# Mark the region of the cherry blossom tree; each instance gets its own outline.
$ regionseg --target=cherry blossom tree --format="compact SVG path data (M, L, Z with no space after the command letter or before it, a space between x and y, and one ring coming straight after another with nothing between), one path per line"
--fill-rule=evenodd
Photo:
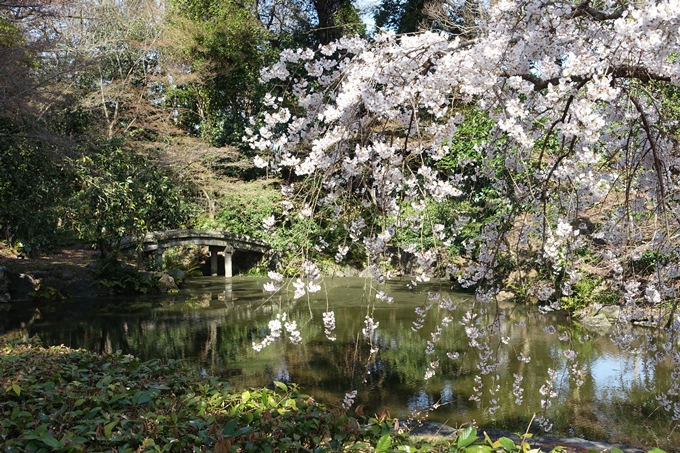
M607 200L617 208L607 212L607 229L598 233L606 244L608 265L614 266L632 251L662 243L672 248L676 230L676 141L667 132L676 119L663 117L663 87L680 83L678 59L678 27L680 12L676 1L645 4L643 9L614 3L597 10L587 2L577 4L524 1L499 3L479 25L479 36L471 41L430 32L411 36L378 35L373 42L348 38L314 50L283 51L280 62L263 73L263 80L279 79L294 86L280 98L270 97L261 128L250 132L251 147L261 151L274 150L269 161L255 160L275 171L290 169L297 177L321 176L319 198L306 200L306 205L342 207L348 201L373 205L386 221L381 231L364 231L365 219L354 219L356 243L364 242L375 265L400 223L405 204L412 204L416 211L428 201L460 196L467 177L492 177L504 197L497 223L476 243L478 262L460 277L465 284L485 283L494 291L499 285L494 268L520 215L530 216L529 226L520 230L518 241L528 243L533 235L541 240L540 256L568 278L559 289L568 295L570 283L579 278L572 251L584 240L578 221ZM474 104L496 121L487 141L480 147L474 175L444 174L437 169L464 118L456 108L459 103ZM654 215L660 228L650 234L640 233L635 217ZM440 239L445 242L455 231L441 231ZM422 251L423 264L437 262ZM431 276L432 265L423 267L423 276ZM296 108L281 106L290 100Z
M280 81L281 90L266 98L267 111L252 120L246 139L257 153L256 164L287 176L294 183L284 186L285 201L279 221L323 215L329 226L343 232L345 240L334 252L340 262L350 248L362 249L376 286L390 278L391 240L404 229L422 230L427 224L435 246L418 240L402 248L416 257L418 272L413 285L447 273L466 287L475 288L479 303L492 302L505 283L502 261L539 263L551 276L550 283L535 291L543 311L559 308L560 298L571 295L585 272L606 276L620 295L627 315L636 312L638 304L677 300L679 203L678 116L668 102L680 88L680 1L593 1L499 0L477 19L475 32L461 36L429 32L410 35L378 34L372 41L347 37L316 49L285 50L276 64L261 73L264 81ZM463 241L469 264L459 270L445 263L441 250L459 238L461 223L438 224L427 212L428 204L472 197L471 189L482 179L498 196L477 237ZM465 156L451 155L469 111L482 112L493 122L484 139ZM480 376L494 374L488 336L497 331L493 325L480 327L472 312L464 322L471 346L481 350ZM665 257L642 270L637 264L645 253ZM296 284L296 297L312 288ZM677 328L672 315L667 327ZM442 160L456 163L443 169ZM546 410L552 390L546 390ZM465 218L464 213L456 212L451 217ZM369 315L365 324L375 330ZM389 297L377 289L380 300Z

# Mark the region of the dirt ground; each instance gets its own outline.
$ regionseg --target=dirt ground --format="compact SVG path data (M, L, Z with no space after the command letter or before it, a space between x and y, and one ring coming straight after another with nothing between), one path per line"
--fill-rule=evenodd
M81 244L77 244L37 255L32 257L26 257L18 256L15 250L11 249L0 243L0 266L4 266L11 271L43 270L63 268L70 269L82 268L96 260L93 255L95 251Z

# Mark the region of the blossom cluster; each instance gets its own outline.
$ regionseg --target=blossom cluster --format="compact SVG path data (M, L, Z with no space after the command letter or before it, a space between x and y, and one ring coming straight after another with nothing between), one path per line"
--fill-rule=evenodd
M275 319L268 322L269 333L260 343L254 342L253 341L252 346L255 351L260 351L274 342L278 338L282 338L282 328L285 328L289 341L294 344L300 344L302 341L301 335L297 327L297 321L287 321L287 313L277 314Z

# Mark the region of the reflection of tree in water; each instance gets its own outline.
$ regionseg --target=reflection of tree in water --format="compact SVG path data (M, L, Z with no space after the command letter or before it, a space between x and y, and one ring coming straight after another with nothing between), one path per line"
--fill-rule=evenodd
M292 382L290 374L288 370L285 365L286 364L283 364L275 370L273 371L272 376L272 380L281 382L288 383Z

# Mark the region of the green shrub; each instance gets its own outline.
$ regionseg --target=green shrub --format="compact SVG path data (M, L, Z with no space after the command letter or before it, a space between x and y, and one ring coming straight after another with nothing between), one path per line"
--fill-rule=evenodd
M119 261L116 258L110 257L100 260L97 264L95 271L98 281L108 288L119 293L130 293L137 292L146 293L157 289L157 283L146 274L139 272L134 266L128 265Z
M606 279L589 276L584 276L579 282L574 285L573 292L571 296L561 298L561 304L564 309L573 310L581 309L594 304L605 305L610 305L617 304L620 298L618 292L613 289L599 287Z
M263 220L279 210L278 205L281 197L280 192L270 184L257 181L249 183L245 183L224 194L219 201L219 208L212 219L205 217L198 221L198 229L213 229L248 235L257 238L266 239L270 237L263 231Z

